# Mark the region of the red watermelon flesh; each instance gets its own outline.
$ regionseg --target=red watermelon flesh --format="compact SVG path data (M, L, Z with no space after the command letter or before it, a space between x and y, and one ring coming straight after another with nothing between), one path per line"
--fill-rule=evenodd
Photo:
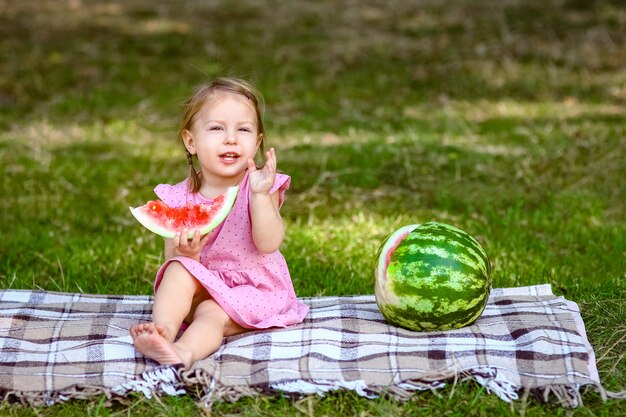
M161 200L154 200L135 208L130 208L132 214L144 227L161 236L170 238L187 228L189 238L193 237L194 232L198 230L203 235L210 232L224 220L232 208L238 192L238 187L230 187L226 192L218 197L210 204L189 204L179 207L171 207Z

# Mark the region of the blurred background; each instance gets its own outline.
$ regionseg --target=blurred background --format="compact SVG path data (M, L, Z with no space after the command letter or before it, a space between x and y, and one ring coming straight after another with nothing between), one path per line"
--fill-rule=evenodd
M221 74L249 79L264 94L269 146L276 146L279 168L293 177L282 214L288 229L283 249L299 296L373 294L375 253L383 239L400 226L434 220L464 228L485 246L494 267L494 287L551 283L555 292L579 303L607 389L623 387L626 373L624 344L626 308L625 243L626 6L619 0L448 0L190 1L0 0L0 287L95 293L151 294L154 275L163 260L161 241L135 223L127 208L154 198L153 187L162 182L175 183L186 177L186 159L176 136L182 103L196 85Z
M585 279L596 285L612 283L623 276L625 70L626 10L621 2L564 0L534 1L208 1L44 1L0 2L0 142L2 227L0 279L18 286L98 291L145 291L159 262L160 243L135 226L126 209L153 197L152 188L160 182L177 182L185 176L185 158L175 137L182 103L194 86L221 74L248 78L265 96L269 144L278 148L279 168L295 177L283 215L292 226L285 247L301 277L334 271L333 276L353 279L350 284L329 283L330 289L301 280L306 293L368 292L371 281L369 253L376 251L381 239L403 223L441 220L467 229L490 247L499 285L552 281L564 289ZM79 280L58 283L69 272Z

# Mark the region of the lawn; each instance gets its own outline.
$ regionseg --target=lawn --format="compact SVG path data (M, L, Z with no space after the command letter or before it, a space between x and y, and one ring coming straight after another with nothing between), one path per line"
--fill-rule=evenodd
M373 294L374 254L384 238L401 225L436 220L462 227L483 243L493 263L495 288L550 283L556 293L579 303L604 386L613 391L626 390L626 184L626 30L626 7L619 1L568 0L314 1L160 1L32 0L0 4L0 288L124 294L151 294L155 271L163 261L162 241L138 226L127 209L153 197L152 187L161 182L175 183L186 175L186 158L175 138L182 101L196 84L218 75L244 76L264 93L269 144L277 149L279 168L293 178L282 214L287 228L283 249L299 296ZM293 400L276 396L215 405L215 415L451 415L566 415L565 409L531 400L509 405L471 383L418 394L405 404L386 399L366 400L349 392ZM105 407L103 399L74 401L45 408L0 404L3 415L201 415L191 396L147 400L137 395L129 403ZM626 401L604 402L591 390L573 415L626 415Z

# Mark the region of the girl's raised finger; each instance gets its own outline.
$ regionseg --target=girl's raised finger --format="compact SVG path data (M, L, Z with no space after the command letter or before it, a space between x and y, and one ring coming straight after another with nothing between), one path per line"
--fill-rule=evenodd
M271 148L267 153L267 164L269 168L273 171L276 169L276 160L275 155L274 148Z

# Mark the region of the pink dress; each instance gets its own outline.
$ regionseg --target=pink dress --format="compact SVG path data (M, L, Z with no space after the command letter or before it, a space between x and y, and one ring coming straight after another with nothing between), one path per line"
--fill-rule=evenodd
M308 306L298 301L295 294L285 259L278 250L270 254L261 254L253 243L249 207L249 198L248 173L240 183L240 189L232 210L222 224L212 232L209 241L202 250L199 262L186 257L174 257L163 264L157 273L155 285L155 292L159 285L166 267L173 261L178 261L204 286L211 296L235 322L248 329L263 329L271 327L284 327L301 322L308 311ZM160 184L155 188L155 192L160 199L172 206L180 206L189 201L194 203L211 202L199 194L189 192L186 180L176 185ZM290 176L277 174L275 183L270 193L279 192L279 205L283 204L284 194L290 183Z

